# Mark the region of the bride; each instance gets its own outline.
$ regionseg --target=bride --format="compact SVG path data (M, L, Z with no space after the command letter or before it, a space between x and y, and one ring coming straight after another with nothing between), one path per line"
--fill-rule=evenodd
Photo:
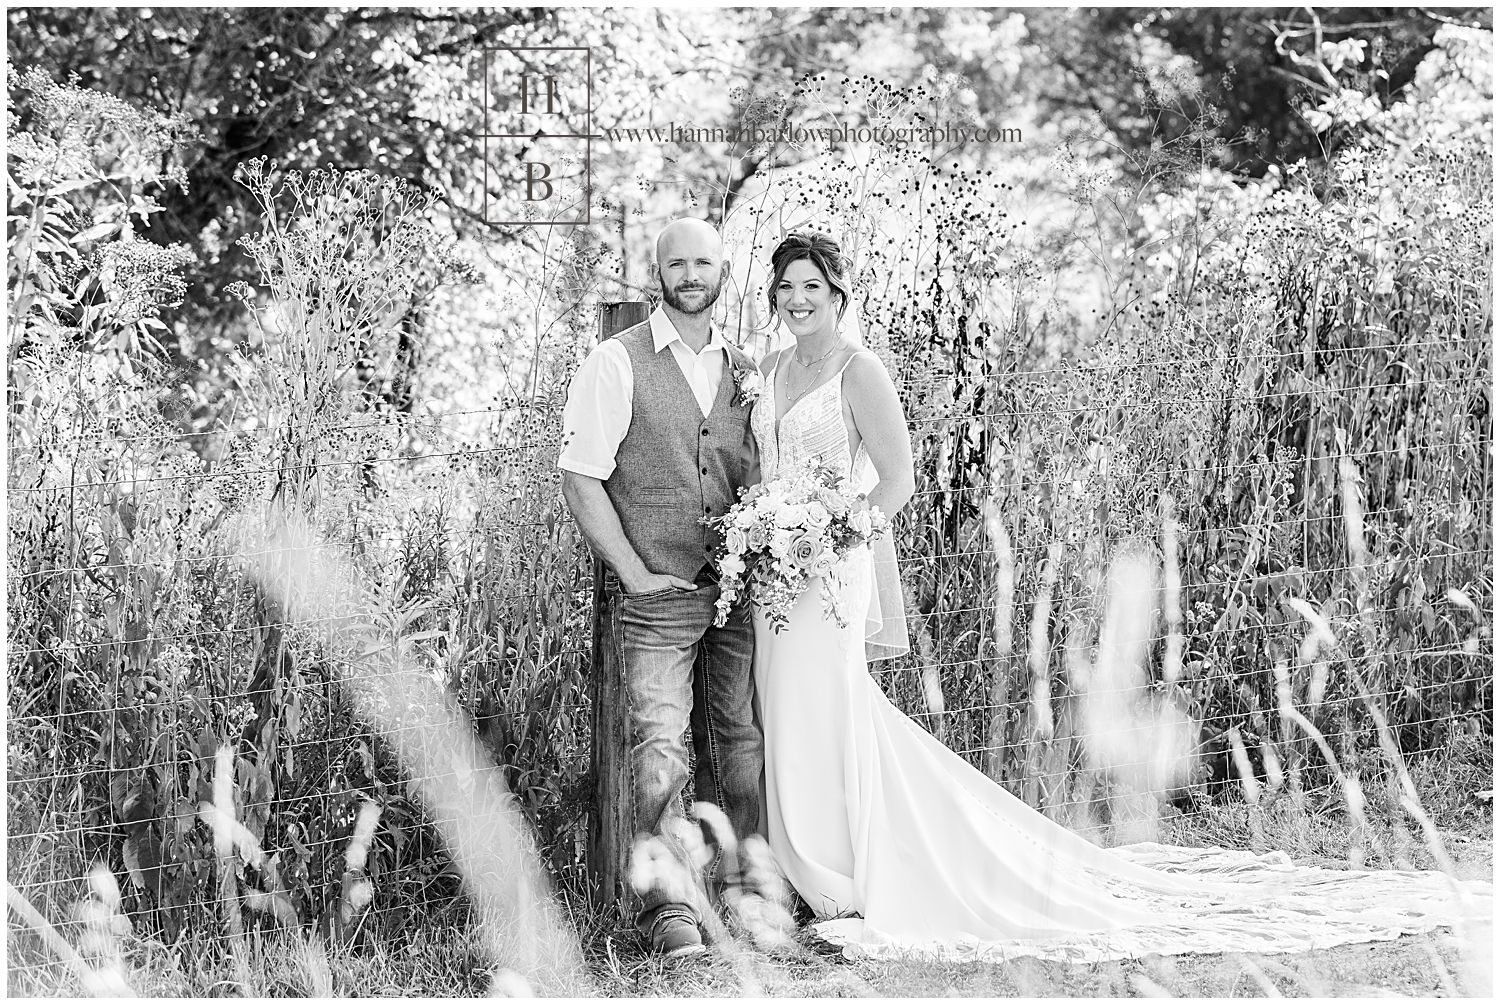
M981 773L894 707L866 670L866 642L904 651L905 632L890 536L848 554L835 573L846 610L870 612L844 629L824 617L816 584L805 592L780 633L757 610L754 679L765 734L766 835L778 867L819 918L818 934L876 955L915 950L952 956L978 952L1094 960L1189 952L1283 952L1386 938L1489 914L1489 883L1456 883L1440 873L1337 871L1294 867L1285 856L1142 845L1105 851L1053 822ZM911 446L896 388L878 357L839 332L851 296L838 244L815 233L789 235L772 254L773 309L797 342L761 361L766 386L750 417L766 481L818 454L867 493L869 505L894 516L915 492Z

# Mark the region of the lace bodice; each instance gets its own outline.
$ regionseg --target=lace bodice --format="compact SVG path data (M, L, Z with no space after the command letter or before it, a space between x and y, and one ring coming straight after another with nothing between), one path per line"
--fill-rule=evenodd
M755 405L751 418L751 427L760 451L762 481L768 481L816 456L853 482L862 492L872 488L874 471L862 442L851 459L848 431L843 418L842 399L842 381L849 361L845 361L844 367L830 380L812 390L795 402L782 418L778 430L775 418L780 390L773 366L767 388Z

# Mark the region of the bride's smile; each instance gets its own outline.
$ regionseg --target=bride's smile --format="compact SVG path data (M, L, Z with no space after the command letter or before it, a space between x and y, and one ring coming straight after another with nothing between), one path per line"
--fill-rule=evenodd
M789 264L776 288L776 306L778 314L799 342L809 339L822 344L822 337L831 337L837 325L840 303L839 294L832 290L815 264L805 258Z

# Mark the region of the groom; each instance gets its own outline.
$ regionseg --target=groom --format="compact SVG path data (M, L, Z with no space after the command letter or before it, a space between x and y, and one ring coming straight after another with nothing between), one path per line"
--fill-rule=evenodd
M565 500L594 552L605 564L606 613L623 662L630 707L632 831L658 836L689 876L697 874L670 823L684 818L683 791L690 775L685 735L690 722L696 760L695 798L714 802L724 811L739 838L756 830L763 743L751 710L752 626L744 608L732 611L725 627L712 626L719 589L708 559L721 537L700 519L723 515L746 483L754 448L749 429L749 409L737 391L741 376L755 365L710 325L710 313L730 270L717 232L704 221L683 218L668 225L658 236L652 274L660 286L662 303L646 321L600 343L572 379L564 412L564 445L559 458ZM642 893L636 924L656 951L671 957L703 952L697 910L658 884Z

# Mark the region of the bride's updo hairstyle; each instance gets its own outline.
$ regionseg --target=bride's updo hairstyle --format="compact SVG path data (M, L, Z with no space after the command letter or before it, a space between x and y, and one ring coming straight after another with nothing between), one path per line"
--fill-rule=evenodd
M778 316L776 310L776 291L787 269L794 261L807 260L813 263L833 291L840 295L840 302L837 317L840 322L850 303L851 293L846 274L846 264L839 244L829 236L816 232L794 233L787 235L773 252L771 260L772 270L768 293L773 318Z

